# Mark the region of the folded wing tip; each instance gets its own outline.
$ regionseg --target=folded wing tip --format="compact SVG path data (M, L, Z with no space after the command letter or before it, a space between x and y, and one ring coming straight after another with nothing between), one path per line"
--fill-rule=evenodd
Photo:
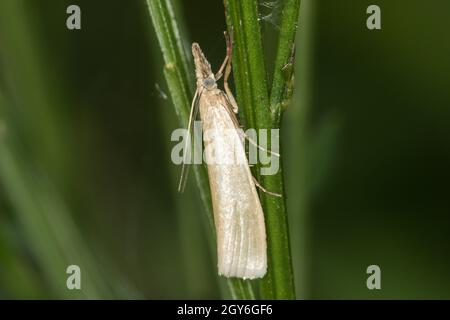
M229 278L240 278L246 280L251 280L255 279L262 278L264 277L267 271L267 267L268 266L264 265L257 269L251 269L247 268L243 270L235 272L225 271L221 271L221 269L219 266L219 275Z

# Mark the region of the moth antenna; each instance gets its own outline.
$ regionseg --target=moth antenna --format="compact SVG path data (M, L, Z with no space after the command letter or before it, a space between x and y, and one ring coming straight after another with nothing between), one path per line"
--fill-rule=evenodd
M195 103L200 95L197 88L196 89L191 106L190 110L190 114L188 122L188 126L187 135L185 142L182 167L180 179L178 188L178 192L183 193L185 188L189 171L189 167L187 165L188 154L190 154L190 150L192 146L191 141L191 133L193 121L195 120L198 110L198 105Z

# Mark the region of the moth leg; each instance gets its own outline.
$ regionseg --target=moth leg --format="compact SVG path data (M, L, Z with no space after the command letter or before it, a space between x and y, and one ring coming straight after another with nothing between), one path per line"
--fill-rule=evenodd
M270 154L275 156L280 157L280 154L266 149L260 146L252 139L245 133L240 125L235 113L233 113L233 107L229 105L232 103L226 103L227 108L226 109L231 118L240 137L245 140L246 139L251 144L255 146L260 150L264 151ZM230 102L227 96L225 95L224 94L223 98L226 102Z
M280 157L280 154L275 152L273 152L264 148L259 145L252 139L246 134L245 133L242 129L237 129L238 131L238 133L241 137L242 138L246 139L251 144L257 147L258 149L266 152L277 157Z
M231 73L231 69L232 47L232 33L230 37L225 31L225 36L227 44L227 53L228 59L225 70L224 79L224 88L228 99L232 107L233 112L237 114L238 112L238 106L236 101L229 87L228 82L229 77Z
M225 30L224 34L227 45L227 53L223 62L220 68L216 74L214 75L216 81L217 81L223 76L223 72L228 63L231 58L231 52L229 52L229 37L226 31Z
M232 32L230 36L225 30L224 34L227 46L227 51L226 56L219 70L215 75L215 81L219 80L223 75L223 74L225 68L224 87L228 102L230 102L232 109L234 113L238 113L238 106L228 84L228 79L230 75L231 71L232 46Z
M219 70L214 76L216 81L220 80L220 79L223 75L224 68L225 68L227 64L229 59L228 55L227 55L224 60Z
M271 192L267 190L258 182L256 178L252 176L254 182L257 187L265 193L269 194L270 195L278 197L282 197L282 195L277 193Z

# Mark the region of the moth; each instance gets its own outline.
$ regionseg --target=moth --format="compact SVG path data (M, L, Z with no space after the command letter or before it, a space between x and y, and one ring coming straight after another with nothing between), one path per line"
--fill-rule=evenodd
M267 250L266 233L263 210L255 187L260 187L263 191L267 192L253 177L248 163L244 145L242 141L245 134L241 128L237 119L238 107L227 82L231 72L232 41L225 31L225 36L227 44L227 54L218 72L214 74L208 61L197 43L192 43L192 50L195 66L196 83L197 87L191 107L188 128L188 136L191 131L193 122L200 110L205 150L214 145L214 158L221 160L228 159L233 161L216 163L207 157L207 165L214 216L217 243L218 271L219 275L249 279L261 278L266 274L267 266ZM184 190L185 178L187 172L184 161L180 180L179 191ZM225 92L218 88L217 81L224 75L224 88ZM205 132L216 132L207 138Z

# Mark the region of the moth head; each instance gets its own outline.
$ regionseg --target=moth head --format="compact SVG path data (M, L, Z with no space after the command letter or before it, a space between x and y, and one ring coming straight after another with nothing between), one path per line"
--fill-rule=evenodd
M208 90L211 90L216 88L217 86L215 79L210 77L208 77L203 80L203 87Z
M192 43L192 54L193 54L196 71L196 76L199 84L200 84L207 89L211 89L215 88L215 80L214 75L212 72L210 64L207 60L202 51L200 47L197 43Z

